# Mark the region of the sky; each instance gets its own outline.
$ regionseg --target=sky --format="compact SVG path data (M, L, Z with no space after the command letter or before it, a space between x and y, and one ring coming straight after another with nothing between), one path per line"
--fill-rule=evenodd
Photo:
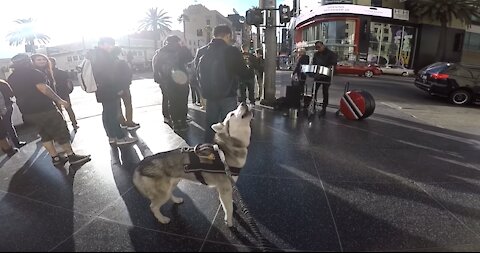
M49 46L82 41L82 39L97 38L103 36L110 36L114 37L135 32L139 25L139 20L144 18L149 8L157 8L166 10L172 18L172 30L182 30L183 26L177 20L185 8L193 4L202 4L212 10L217 10L225 16L232 14L234 7L242 17L251 6L258 6L258 0L148 0L125 1L99 0L15 0L2 3L0 19L0 58L9 58L20 52L24 52L24 46L10 47L6 38L7 34L15 29L14 20L32 18L36 21L39 30L51 37ZM301 0L301 8L318 4L319 0ZM293 0L277 0L277 5L284 4L292 5Z
M60 44L82 41L82 37L89 38L95 38L101 36L118 36L133 32L139 27L139 22L146 14L149 8L156 7L166 10L172 18L172 29L182 30L184 28L177 20L185 8L193 4L202 4L212 10L217 10L224 15L233 14L234 7L241 15L245 15L246 10L258 4L258 0L175 0L171 1L161 0L116 1L106 0L16 0L2 3L0 19L0 58L9 58L18 53L24 51L24 46L10 47L6 38L7 34L16 28L13 20L32 18L36 21L38 29L52 38L48 46L54 46ZM282 3L285 0L277 0Z

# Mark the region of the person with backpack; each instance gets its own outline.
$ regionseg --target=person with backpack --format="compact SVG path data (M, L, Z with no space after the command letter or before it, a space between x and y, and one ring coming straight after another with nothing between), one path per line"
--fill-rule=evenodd
M122 86L118 84L116 65L118 58L112 54L112 51L115 46L115 39L106 37L99 40L98 47L91 51L88 55L91 65L95 82L97 86L96 94L97 102L101 103L103 107L102 118L103 124L111 145L119 145L117 146L132 144L138 141L138 139L134 137L130 137L124 132L120 126L119 117L120 110L119 112L120 97L123 93Z
M231 28L226 25L220 25L214 28L214 39L207 45L198 50L195 60L198 77L202 95L206 100L206 125L205 142L212 142L214 137L214 132L211 128L212 125L223 121L227 113L236 109L237 105L238 80L249 80L253 78L252 71L246 66L241 52L235 47L231 46L233 43L233 37Z
M17 104L23 116L24 121L37 127L43 145L50 155L55 166L63 166L68 160L71 165L80 165L91 160L89 155L79 155L75 154L71 147L69 130L62 116L53 102L65 107L69 107L69 103L59 97L47 84L47 77L41 72L35 69L28 54L18 54L11 59L12 63L13 73L9 76L8 81L17 100ZM54 142L61 145L68 158L60 156L55 147Z
M162 109L165 123L169 124L173 127L174 131L183 131L188 129L187 120L189 87L188 82L188 74L187 67L188 63L192 61L193 57L189 49L180 44L181 40L178 36L173 35L166 38L165 42L165 46L159 50L157 52L153 58L154 81L159 84L163 94Z
M65 108L68 114L73 127L74 131L77 131L79 127L76 118L76 116L72 108L71 103L70 95L74 89L73 83L69 76L68 72L61 70L56 67L56 59L52 57L49 58L51 64L52 70L56 85L56 93L64 100L68 102L71 105ZM59 110L62 111L63 107L59 106Z

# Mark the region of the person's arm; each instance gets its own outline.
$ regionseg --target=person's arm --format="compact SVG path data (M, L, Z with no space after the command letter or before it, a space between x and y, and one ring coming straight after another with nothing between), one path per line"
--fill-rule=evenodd
M69 103L60 98L48 85L43 83L38 83L40 84L36 84L36 86L37 90L38 90L46 96L50 98L50 99L58 104L63 105L61 106L68 107L69 105Z
M7 110L5 99L6 99L1 92L0 93L0 120L5 114L6 116Z

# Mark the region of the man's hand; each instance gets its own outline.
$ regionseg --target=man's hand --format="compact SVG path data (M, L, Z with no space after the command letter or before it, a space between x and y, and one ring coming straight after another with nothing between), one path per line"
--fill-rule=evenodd
M57 103L65 108L66 108L70 107L70 104L66 101L62 99L60 99Z

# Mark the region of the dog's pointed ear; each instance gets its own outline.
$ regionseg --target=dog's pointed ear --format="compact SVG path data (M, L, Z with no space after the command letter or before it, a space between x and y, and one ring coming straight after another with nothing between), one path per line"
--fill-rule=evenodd
M219 133L224 132L225 126L223 123L218 123L211 126L211 128L217 133Z

